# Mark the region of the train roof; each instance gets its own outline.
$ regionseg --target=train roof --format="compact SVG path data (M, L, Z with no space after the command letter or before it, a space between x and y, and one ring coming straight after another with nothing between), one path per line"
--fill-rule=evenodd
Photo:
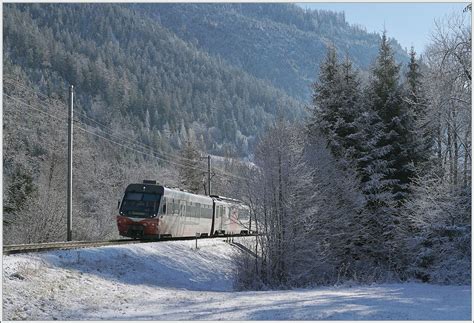
M225 201L229 201L238 203L242 203L243 202L237 199L227 197L216 195L210 195L210 197Z
M223 202L238 204L245 206L247 205L242 201L237 199L221 196L215 195L211 195L212 198Z
M126 192L143 192L159 194L164 195L170 195L181 196L182 198L198 200L201 202L199 203L206 201L210 203L211 199L226 203L231 203L246 206L241 200L217 195L211 195L209 196L192 193L182 189L174 187L166 187L160 184L155 181L148 180L144 180L143 183L139 183L129 184L126 189Z
M163 194L164 192L164 187L160 185L155 184L141 183L136 183L132 184L129 184L126 189L126 192L143 192L152 193Z
M170 195L188 200L195 201L199 203L205 203L203 202L211 203L212 199L208 196L192 193L182 189L178 188L170 187L166 187L160 184L155 181L150 181L146 180L140 183L129 184L126 189L126 192L144 192L165 195Z

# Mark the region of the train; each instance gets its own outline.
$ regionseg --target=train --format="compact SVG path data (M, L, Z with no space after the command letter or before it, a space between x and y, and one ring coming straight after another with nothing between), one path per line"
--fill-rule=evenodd
M126 188L123 198L118 204L119 214L117 218L118 231L121 236L137 239L158 239L162 238L198 236L202 237L211 236L233 235L237 234L246 235L255 233L255 222L251 216L249 207L240 200L214 195L206 196L192 193L176 188L165 187L152 180L144 180L143 183L129 184Z

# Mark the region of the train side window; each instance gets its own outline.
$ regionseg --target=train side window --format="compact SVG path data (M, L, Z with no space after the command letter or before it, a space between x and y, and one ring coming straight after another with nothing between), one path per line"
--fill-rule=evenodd
M208 218L212 218L213 216L213 211L211 206L207 206L208 210L207 208L207 212Z

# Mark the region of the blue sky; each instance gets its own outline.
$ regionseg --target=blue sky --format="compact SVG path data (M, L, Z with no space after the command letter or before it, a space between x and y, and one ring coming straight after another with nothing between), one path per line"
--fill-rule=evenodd
M468 2L460 3L449 2L451 3L300 3L298 5L304 8L329 10L334 11L344 11L346 19L350 24L356 24L365 26L368 32L382 32L385 24L388 36L397 39L403 48L409 48L414 45L416 53L422 53L426 45L430 43L430 35L433 29L433 21L455 11L462 12Z

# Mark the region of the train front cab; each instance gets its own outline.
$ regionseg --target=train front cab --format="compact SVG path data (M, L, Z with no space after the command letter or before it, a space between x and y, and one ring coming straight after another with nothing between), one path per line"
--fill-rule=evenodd
M153 238L159 236L159 224L160 226L159 213L162 212L161 203L160 204L164 192L163 187L156 185L145 184L132 184L128 185L121 203L117 220L117 224L120 235L125 237L145 239Z
M144 181L144 184L130 184L127 188L124 197L120 206L120 213L117 217L117 222L119 234L126 237L144 239L157 239L165 237L175 237L194 236L198 233L203 236L207 236L211 234L211 227L213 215L213 202L211 198L194 194L149 183L151 181Z

